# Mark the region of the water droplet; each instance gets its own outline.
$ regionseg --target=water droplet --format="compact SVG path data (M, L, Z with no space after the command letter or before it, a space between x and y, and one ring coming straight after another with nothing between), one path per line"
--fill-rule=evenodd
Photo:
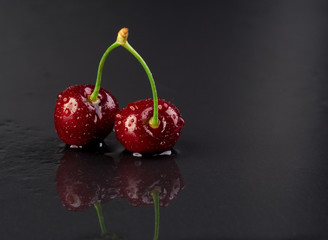
M118 121L118 125L122 124L121 123L121 121Z
M158 105L158 109L161 110L162 109L162 105Z
M61 98L63 96L60 94L56 97Z
M70 145L70 148L82 148L82 146L72 145ZM80 137L79 136L79 138L80 138Z
M65 97L63 100L63 102L67 102L67 98Z
M121 118L121 115L120 114L116 114L117 119L118 118Z
M130 109L133 111L136 109L132 106L130 106Z
M172 151L170 150L166 151L165 151L159 154L159 155L163 155L168 156L172 155Z

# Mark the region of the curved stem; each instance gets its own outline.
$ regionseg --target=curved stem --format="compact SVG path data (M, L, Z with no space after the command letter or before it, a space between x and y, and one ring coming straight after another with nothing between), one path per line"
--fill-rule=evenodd
M153 96L153 101L154 107L153 116L149 122L149 123L152 128L156 128L159 126L158 111L158 100L156 87L155 82L153 78L152 74L148 66L141 56L134 50L130 44L126 41L122 46L128 50L128 51L134 55L141 64L146 72L150 82Z
M101 230L101 236L105 236L107 233L106 226L105 228L104 218L102 213L102 209L100 201L98 201L98 202L94 204L94 206L96 209L98 217Z
M159 216L160 218L159 211L159 191L155 190L154 189L151 193L151 194L153 198L154 204L155 220L155 225L154 236L153 240L157 240L159 236Z
M110 52L117 47L120 46L117 42L115 42L106 50L101 59L99 63L97 77L96 84L93 93L90 95L89 100L92 102L96 102L98 99L98 95L100 88L101 79L102 75L103 67L107 57Z

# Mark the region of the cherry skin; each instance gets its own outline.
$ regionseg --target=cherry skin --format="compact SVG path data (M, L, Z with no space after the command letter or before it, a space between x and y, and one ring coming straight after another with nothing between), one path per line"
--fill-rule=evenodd
M138 158L133 156L127 152L123 152L120 157L120 161L118 169L118 175L121 181L120 189L121 195L129 201L132 206L154 205L154 201L152 195L152 191L158 191L159 195L159 206L167 207L170 201L177 197L178 193L184 188L184 182L179 169L174 159L174 156L156 156L156 161L153 161L153 157L149 156Z
M153 99L144 99L129 104L115 115L115 127L116 137L128 151L138 153L151 153L162 152L170 149L174 146L178 139L185 123L178 109L171 103L167 101L159 99L158 102L158 107L159 125L156 129L150 126L149 122L153 115Z
M115 161L110 157L100 153L94 153L82 151L79 149L66 149L65 153L60 162L56 175L56 179L57 191L60 196L62 204L70 211L82 211L92 206L98 202L105 203L119 196L119 186L120 182L117 176L117 167Z
M101 87L100 89L97 102L91 102L88 97L93 93L94 85L77 85L69 87L58 95L55 110L55 115L54 119L55 123L55 127L58 135L62 141L69 145L85 146L93 142L103 140L112 130L114 123L114 115L119 109L118 104L115 98L111 93Z

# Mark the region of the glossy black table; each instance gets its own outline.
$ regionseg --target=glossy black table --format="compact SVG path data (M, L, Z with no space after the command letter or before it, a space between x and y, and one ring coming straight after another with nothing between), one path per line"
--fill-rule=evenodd
M122 193L131 173L135 182L144 176L149 179L160 168L169 171L159 176L172 176L172 181L167 180L163 188L173 192L160 209L160 239L328 239L328 99L327 95L328 61L328 4L324 1L228 1L216 3L155 3L147 5L133 2L84 1L48 2L28 0L28 1L0 1L0 82L1 86L0 117L0 239L101 239L101 231L93 198L79 195L85 185L90 195L94 194L103 199L102 212L109 239L152 239L154 230L154 208L150 205L141 206ZM104 50L115 40L117 31L123 26L130 27L129 42L140 52L150 66L157 84L159 97L172 101L182 112L186 125L172 155L152 159L146 163L126 152L116 140L114 132L105 139L104 147L95 151L68 148L58 137L54 128L53 115L57 94L70 85L87 83L94 84L98 62ZM122 107L133 101L151 96L148 80L142 68L128 52L121 48L112 52L105 65L102 86L114 94ZM74 189L75 195L66 195L67 185L81 183ZM139 173L128 168L142 165L147 167ZM116 178L106 177L121 173L121 180L115 183ZM90 204L84 205L79 199L88 199Z

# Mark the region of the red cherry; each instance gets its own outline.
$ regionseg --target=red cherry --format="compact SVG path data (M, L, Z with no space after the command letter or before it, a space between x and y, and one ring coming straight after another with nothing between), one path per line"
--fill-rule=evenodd
M90 152L80 151L80 149L66 149L64 156L60 161L56 176L57 190L63 205L70 211L82 211L98 202L104 203L113 199L119 196L119 185L120 183L117 177L115 161L110 157L99 153L95 154Z
M127 150L137 153L147 153L162 152L170 149L174 146L178 139L185 123L178 109L170 102L160 99L158 102L158 106L159 126L155 129L148 124L153 115L153 99L144 99L130 104L115 115L115 127L116 137Z
M152 192L154 191L158 191L159 201L159 206L167 206L171 200L173 200L184 187L184 183L178 167L173 157L174 156L157 156L154 162L152 157L146 157L138 158L134 157L130 154L123 152L120 161L118 171L118 175L121 180L120 192L133 206L148 205L153 205L154 203Z
M70 145L83 146L95 141L102 141L112 130L114 122L114 115L119 109L117 101L111 93L101 87L98 96L98 100L94 103L89 100L89 97L92 93L94 89L94 85L76 85L69 87L58 95L55 110L55 127L59 136L63 142Z

